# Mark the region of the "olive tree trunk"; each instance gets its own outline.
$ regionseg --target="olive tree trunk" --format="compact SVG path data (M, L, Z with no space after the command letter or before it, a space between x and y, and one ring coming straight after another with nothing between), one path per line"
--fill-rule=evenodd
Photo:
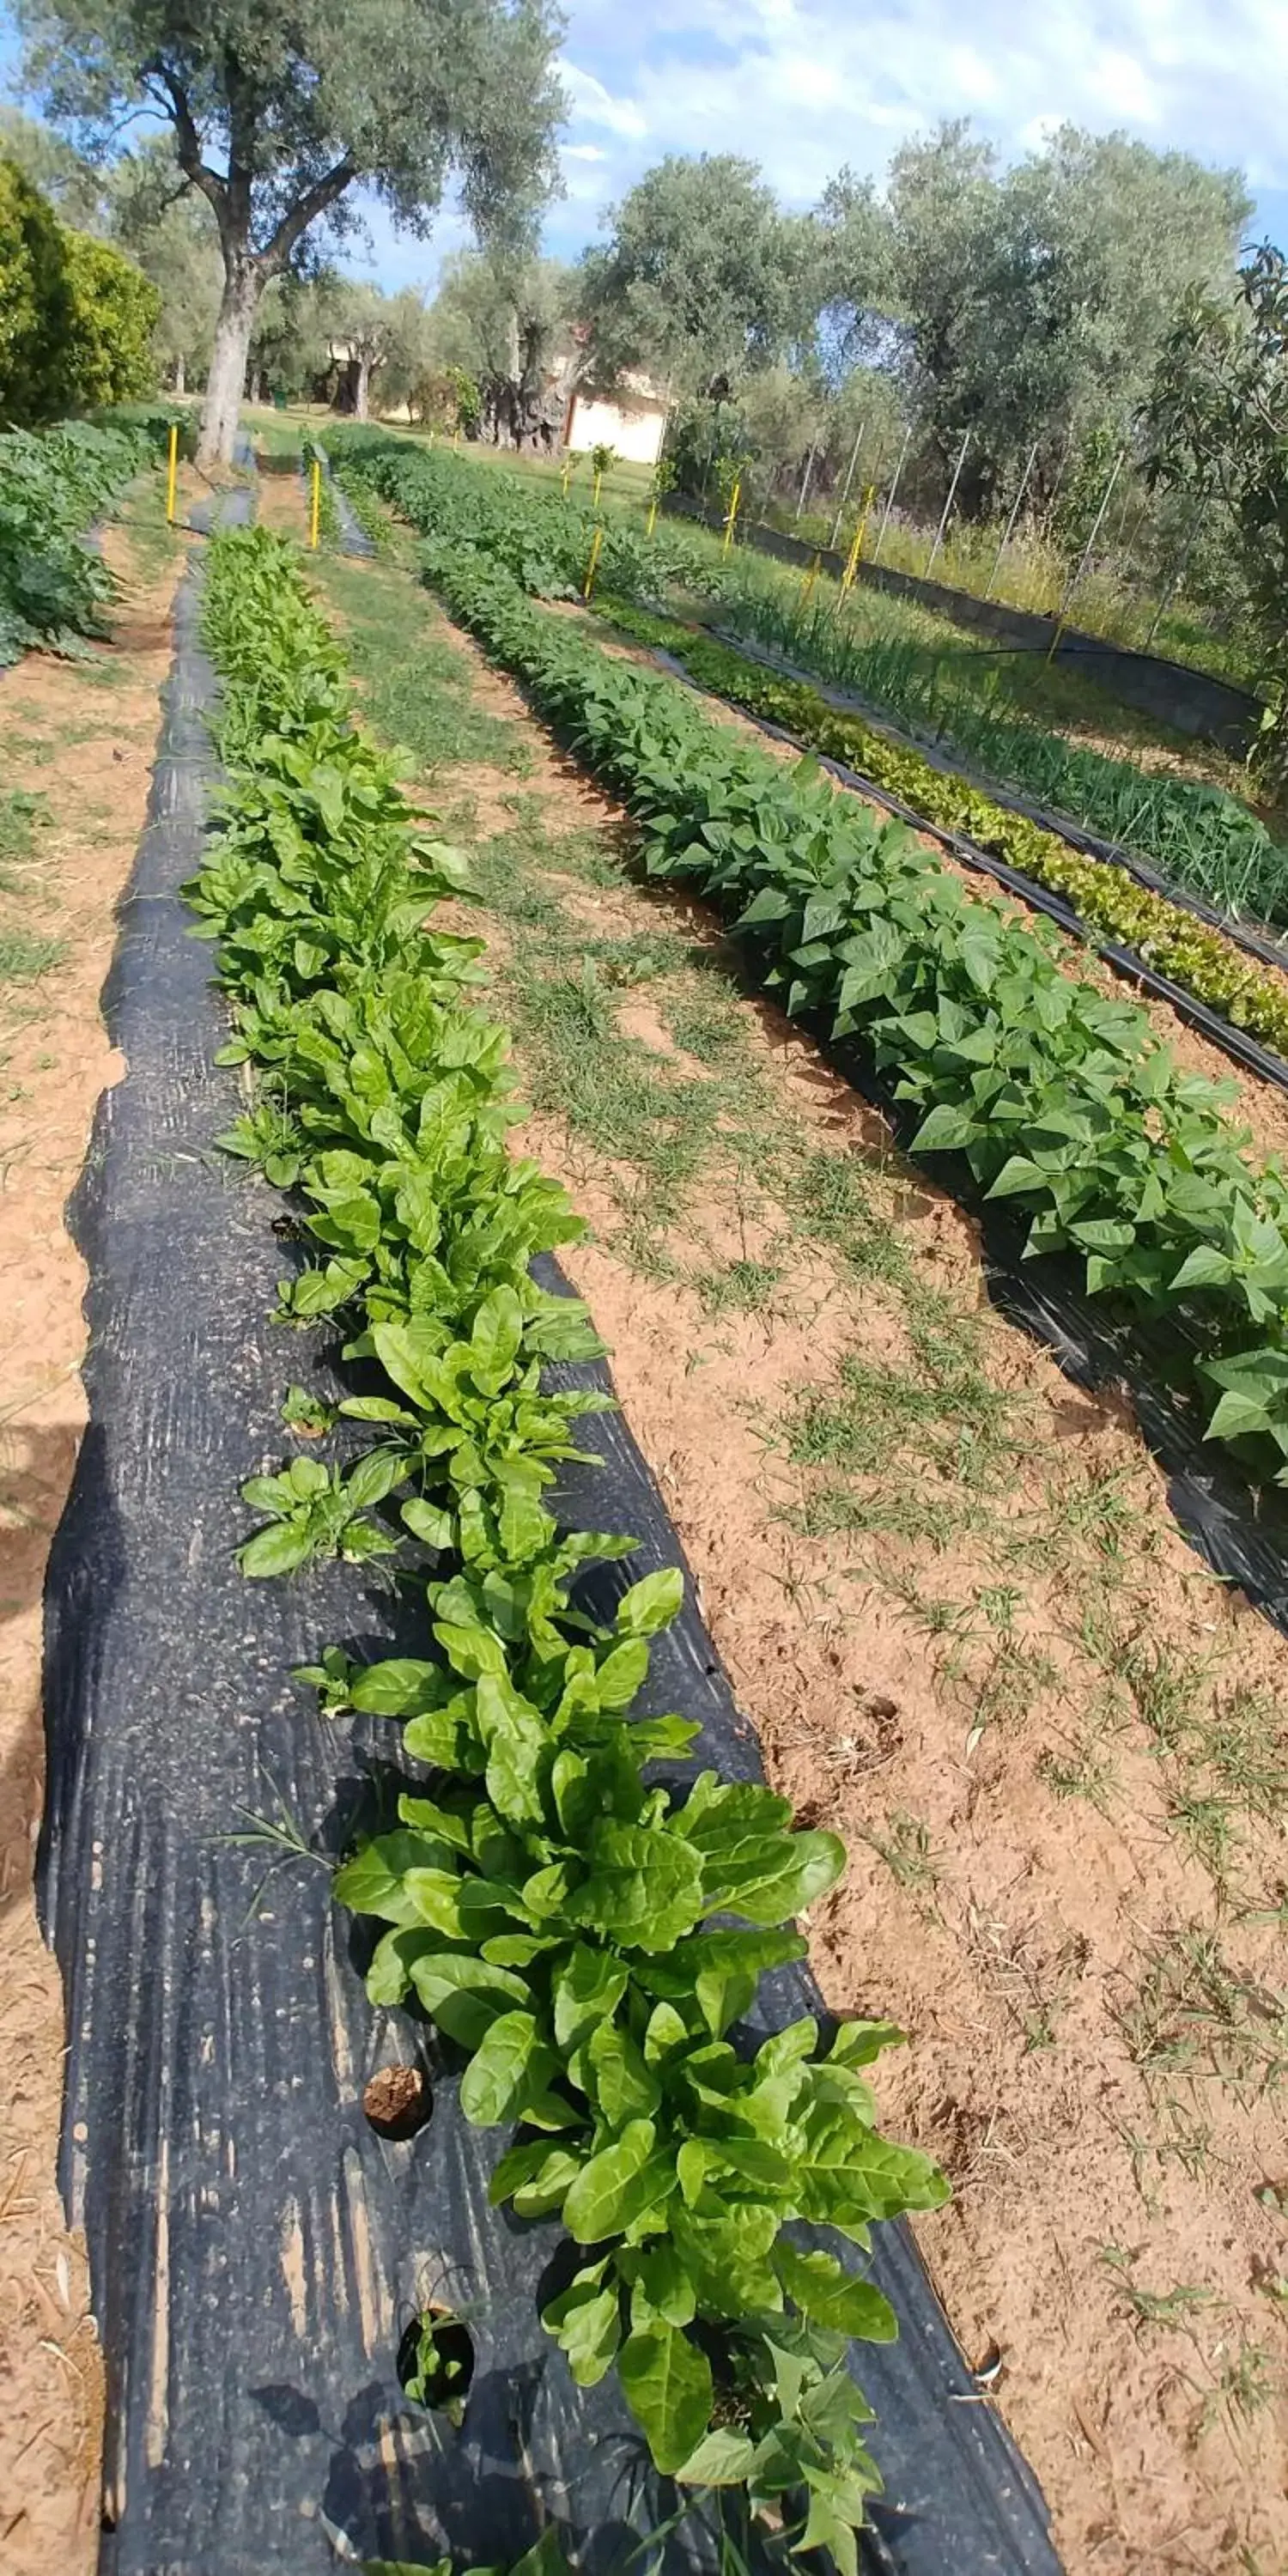
M229 264L215 333L197 452L197 464L202 469L231 464L245 382L250 338L263 281L256 266L247 260Z

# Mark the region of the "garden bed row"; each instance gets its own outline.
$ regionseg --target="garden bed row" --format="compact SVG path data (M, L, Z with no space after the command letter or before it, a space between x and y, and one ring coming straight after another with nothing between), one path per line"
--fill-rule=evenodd
M530 602L500 567L431 544L427 570L449 606L527 686L539 708L635 812L650 872L691 880L722 902L759 949L765 980L793 1013L820 1015L833 1039L859 1039L897 1099L917 1109L912 1151L963 1154L976 1187L1027 1221L1024 1257L1066 1251L1081 1257L1085 1289L1148 1322L1157 1372L1207 1398L1205 1438L1232 1445L1255 1482L1274 1474L1288 1452L1288 1185L1275 1163L1257 1166L1212 1084L1179 1070L1140 1009L1077 981L1062 943L994 903L975 900L898 825L880 827L822 779L793 774L710 723L676 683L625 666Z
M1135 870L1125 854L1108 854L1079 835L1072 844L1042 819L1001 801L950 764L870 725L797 675L768 670L750 655L643 607L670 583L692 595L719 598L727 578L713 550L684 545L673 531L650 546L622 520L607 520L597 552L596 585L640 639L664 645L704 684L846 764L929 824L961 833L1017 873L1057 893L1094 943L1115 943L1213 1016L1204 1029L1221 1043L1220 1021L1231 1026L1240 1060L1267 1076L1255 1043L1288 1057L1288 980L1268 948L1200 900L1177 899ZM372 433L338 450L341 475L353 492L376 489L434 538L477 549L509 571L527 593L556 597L581 591L595 526L586 514L504 476L480 474L452 458L409 451L406 442ZM1213 789L1175 791L1228 809L1233 821L1270 848L1262 826ZM1243 1031L1255 1042L1251 1050L1239 1045ZM1143 793L1150 783L1132 771Z
M1266 945L1251 941L1200 906L1174 902L1121 855L1071 841L1022 811L998 804L975 784L914 746L871 725L791 673L691 626L603 596L597 606L612 624L699 688L736 708L773 736L821 757L839 779L934 838L971 868L989 875L1095 950L1143 991L1167 1003L1254 1077L1288 1090L1288 974ZM1271 964L1273 972L1240 962L1239 950Z
M150 852L130 897L115 1024L131 1063L92 1161L95 1423L51 1575L53 1775L44 1881L72 1991L67 2178L85 2218L110 2369L106 2566L200 2563L314 2565L299 2517L310 2489L351 2553L509 2558L533 2532L533 2476L563 2495L589 2567L654 2531L676 2565L704 2556L702 2527L670 2537L675 2508L721 2488L856 2565L855 2528L877 2513L877 2564L1051 2569L1040 2501L991 2415L947 2401L971 2385L905 2238L885 2228L861 2268L816 2232L863 2245L873 2219L944 2196L929 2160L879 2138L863 2067L894 2034L880 2022L822 2027L789 1918L836 1877L842 1849L770 1796L684 1587L656 1500L612 1412L582 1453L574 1424L611 1403L588 1322L545 1258L577 1229L561 1189L506 1154L505 1038L471 1004L475 943L426 925L457 873L354 724L343 670L281 541L234 534L211 547L208 634L227 686L219 739L232 781L220 844L188 891L219 947L235 1033L213 1078L174 1049L209 1045L199 961L160 866L192 824L204 771L187 731L200 671L182 669ZM316 1260L287 1259L278 1297L312 1383L283 1408L298 1449L287 1469L243 1480L262 1527L240 1547L244 1575L301 1574L247 1596L228 1559L227 1460L276 1445L264 1391L276 1373L255 1308L282 1257L258 1190L230 1194L199 1153L212 1088L258 1067L257 1097L222 1140L293 1197ZM422 2050L429 2021L433 2118L408 2148L385 2148L362 2121L355 2067ZM334 1957L330 1870L263 1876L274 1856L336 1853L375 2010L364 2030L352 1972ZM851 2337L866 2335L898 2420L875 2429L847 2362ZM194 1439L153 1441L139 1414L174 1377ZM366 1823L354 1833L354 1781L328 1783L337 1714L347 1713ZM304 1720L285 1675L308 1651L328 1726ZM889 2527L871 2504L879 2459L898 2469ZM632 1585L619 1563L638 1541L659 1566ZM888 2361L892 2290L915 2324ZM687 1770L695 1736L731 1776ZM489 2130L520 2128L500 2166ZM144 2009L144 1962L165 2008Z

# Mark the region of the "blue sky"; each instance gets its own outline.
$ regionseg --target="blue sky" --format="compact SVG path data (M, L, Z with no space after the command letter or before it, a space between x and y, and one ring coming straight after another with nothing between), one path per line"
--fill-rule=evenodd
M561 159L566 194L548 215L546 248L570 259L599 231L600 214L665 152L738 151L757 161L788 204L807 207L842 162L878 177L902 138L931 129L941 116L965 114L1014 158L1065 119L1101 132L1121 127L1158 148L1181 147L1212 163L1241 165L1257 202L1256 233L1288 236L1288 0L1039 0L1024 10L1005 0L754 0L570 0L562 66L571 111ZM376 207L371 251L347 259L390 285L433 286L442 257L468 237L456 214L446 207L430 242L399 238ZM0 68L15 51L0 37Z
M1288 235L1288 5L1279 0L1043 0L1023 10L1008 0L751 0L570 0L562 72L572 108L561 162L566 194L547 219L546 247L570 259L598 232L600 212L665 152L738 151L758 161L787 203L804 208L843 162L878 177L901 139L962 113L1014 158L1064 119L1102 132L1122 128L1158 149L1182 148L1211 163L1243 167L1258 207L1253 232ZM391 283L430 283L442 252L465 237L447 214L430 245L398 242L379 219L376 270Z

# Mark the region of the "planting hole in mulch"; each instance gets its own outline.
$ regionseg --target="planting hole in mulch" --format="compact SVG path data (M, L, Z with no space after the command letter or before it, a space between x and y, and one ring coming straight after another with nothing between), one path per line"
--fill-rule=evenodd
M368 2082L363 2092L363 2110L371 2125L382 2135L394 2140L408 2139L428 2123L433 2107L432 2091L422 2069L418 2066L401 2064L380 2069Z
M475 2367L474 2342L468 2327L448 2310L430 2304L411 2322L402 2338L397 2357L397 2376L407 2397L430 2411L444 2414L459 2426Z

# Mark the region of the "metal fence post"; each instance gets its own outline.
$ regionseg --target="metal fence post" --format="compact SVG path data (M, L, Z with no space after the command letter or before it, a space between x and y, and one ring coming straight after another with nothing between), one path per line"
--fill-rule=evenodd
M906 433L894 474L886 499L884 510L872 559L874 564L879 560L886 531L905 461L912 441L913 432L911 424Z
M829 542L830 548L835 550L857 463L865 435L866 421L861 421L852 452Z
M942 543L966 455L970 433L968 429L964 436L933 545L922 577L928 580Z
M1011 539L1037 454L1039 442L1036 438L1030 448L1020 483L1010 513L984 597L986 601L991 597L1007 547Z

